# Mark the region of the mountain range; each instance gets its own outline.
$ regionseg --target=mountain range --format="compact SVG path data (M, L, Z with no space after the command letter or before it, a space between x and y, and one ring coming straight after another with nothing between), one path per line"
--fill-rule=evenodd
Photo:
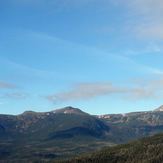
M27 111L19 115L0 115L0 161L7 162L11 161L16 163L21 162L29 162L31 161L36 162L41 160L44 162L59 160L65 158L69 158L73 157L82 153L91 152L98 150L104 147L120 144L126 143L135 139L152 135L163 132L163 105L153 111L126 113L128 114L117 114L95 115L91 115L82 111L78 108L68 107L48 112L39 112Z

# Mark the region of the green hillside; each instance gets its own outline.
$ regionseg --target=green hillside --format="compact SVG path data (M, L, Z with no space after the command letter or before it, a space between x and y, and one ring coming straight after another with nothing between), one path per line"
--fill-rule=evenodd
M71 160L64 161L61 163L162 163L163 161L163 134L159 134L152 137L146 138L129 143L128 144L118 145L114 147L106 148L98 152L92 154L79 157Z

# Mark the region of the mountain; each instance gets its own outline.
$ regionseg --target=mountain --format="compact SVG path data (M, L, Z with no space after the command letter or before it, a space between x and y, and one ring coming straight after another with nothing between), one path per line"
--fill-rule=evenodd
M61 134L62 132L62 136L67 133L71 128L72 133L74 128L76 133L78 128L83 129L84 132L88 131L87 135L91 134L96 137L97 136L102 136L104 132L109 130L109 127L101 120L86 113L85 113L78 109L70 107L66 107L66 108L55 110L50 112L40 113L35 112L31 111L27 111L17 116L3 115L0 116L0 124L1 128L3 131L3 133L14 138L14 134L22 134L26 135L33 134L33 135L37 134L37 138L42 138L40 139L46 138L49 136Z
M11 158L16 161L20 160L24 160L29 158L36 161L40 159L40 158L44 160L58 158L68 157L75 154L84 152L88 151L92 151L106 145L110 145L110 142L103 142L106 136L110 129L108 125L103 121L94 116L88 114L84 112L79 109L70 107L67 107L62 109L56 110L49 112L39 113L31 111L27 111L22 114L16 116L8 115L0 115L0 156L1 154L0 160L10 160Z
M70 106L60 109L55 110L52 112L58 114L59 113L70 114L83 115L88 115L88 113L86 113L77 108L74 108Z
M163 105L158 108L153 111L158 111L159 112L163 111Z
M134 141L127 144L119 145L118 145L114 147L106 148L102 150L88 155L88 154L84 156L85 155L76 158L65 161L60 161L63 163L162 163L163 161L163 134L159 134L152 137L144 138L140 140Z
M88 114L77 108L74 108L69 106L61 109L53 110L49 112L39 112L27 111L19 115L14 116L12 115L0 115L0 161L8 161L12 159L13 161L18 162L26 161L28 162L32 160L38 162L40 159L44 161L55 160L65 158L70 158L76 155L83 153L99 150L103 147L112 146L118 144L126 143L132 140L152 135L163 132L163 112L159 109L153 111L143 112L136 112L124 114L109 114L97 116Z
M140 112L135 112L124 114L109 114L97 116L98 118L102 120L110 126L110 130L113 136L109 138L111 139L113 138L114 143L125 143L131 140L147 136L153 135L158 133L163 132L163 112L157 109L157 110L152 111Z

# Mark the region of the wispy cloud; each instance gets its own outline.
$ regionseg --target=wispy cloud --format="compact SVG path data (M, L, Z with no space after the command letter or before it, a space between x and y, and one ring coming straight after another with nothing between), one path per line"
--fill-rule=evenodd
M132 7L136 9L137 11L139 8L139 12L141 12L141 14L150 14L149 16L153 17L154 15L159 14L163 14L163 1L161 0L137 0L128 2L130 1L128 0L127 1L130 5ZM153 12L154 10L154 14Z
M30 95L26 94L28 93L18 92L19 90L17 86L11 83L6 82L4 81L0 81L0 89L4 89L6 91L4 92L2 91L0 95L0 98L4 99L3 98L18 99L25 99ZM14 93L13 91L14 89Z
M152 99L159 98L163 97L163 79L157 79L159 80L154 80L139 82L135 84L136 83L132 83L132 85L127 87L128 86L115 86L109 82L101 83L83 83L74 85L69 91L62 92L46 96L46 99L54 103L62 102L88 100L103 96L120 95L122 98L132 100L137 100Z
M163 38L163 22L158 22L154 23L151 23L143 24L137 27L136 28L135 30L137 34L138 32L139 36L139 37L152 38L162 40Z
M132 92L129 93L130 96L127 96L131 99L139 100L150 99L150 100L153 99L158 99L163 97L163 80L161 77L160 79L150 80L141 80L141 78L138 82L134 83L136 84L135 88L133 88Z
M38 80L46 79L51 78L51 77L56 75L55 71L53 69L53 72L40 69L34 68L36 67L26 65L22 63L17 62L12 60L7 59L3 57L0 57L0 67L3 68L7 69L8 67L8 72L11 74L15 74L15 75L19 81L19 82L21 81L25 82L30 81L33 79L33 81L37 79ZM0 90L3 86L3 88L18 88L19 86L18 87L13 84L8 83L6 82L0 81ZM9 79L12 80L12 79L13 78Z
M1 94L1 98L4 98L16 100L20 100L25 99L29 97L29 94L20 92L16 92L12 93L6 93L2 95Z
M0 89L13 89L17 87L15 85L4 81L0 81Z
M162 19L163 15L163 1L161 0L134 0L136 1L125 0L126 4L129 8L131 12L134 17L136 23L134 23L133 28L133 29L136 33L135 34L139 36L139 37L157 39L162 39L163 37L163 23Z
M125 55L123 56L127 56L129 57L143 55L148 55L148 57L151 53L153 55L154 53L157 57L157 54L162 55L163 49L163 47L161 45L153 43L149 43L146 47L140 48L131 49L127 49L121 53Z
M53 95L50 95L46 97L49 101L56 102L64 102L69 101L88 100L96 97L101 96L107 95L115 93L123 92L123 90L119 88L114 87L111 83L81 83L73 86L72 90L65 92L58 93Z

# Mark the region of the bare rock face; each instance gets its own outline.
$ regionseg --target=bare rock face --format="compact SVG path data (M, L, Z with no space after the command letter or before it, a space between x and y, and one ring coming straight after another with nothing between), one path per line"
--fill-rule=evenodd
M56 114L58 113L65 114L71 114L84 115L88 115L88 114L77 108L76 108L70 106L60 109L54 110L53 113L57 113Z
M154 110L155 111L162 112L163 110L163 105L160 106L160 107Z

